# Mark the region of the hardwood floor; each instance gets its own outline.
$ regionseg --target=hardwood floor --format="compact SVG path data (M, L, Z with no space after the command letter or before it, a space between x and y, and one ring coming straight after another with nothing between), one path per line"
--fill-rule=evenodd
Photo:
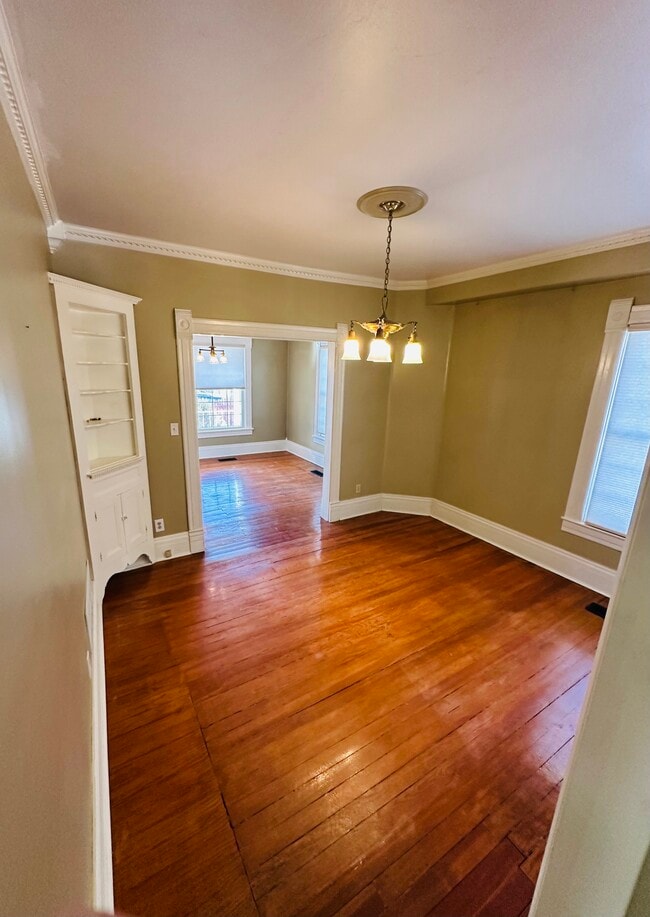
M602 622L583 607L597 595L431 519L381 513L328 526L317 517L320 482L300 459L285 455L207 464L204 473L209 555L181 559L115 577L104 603L116 905L134 915L305 917L426 917L516 917L527 913Z

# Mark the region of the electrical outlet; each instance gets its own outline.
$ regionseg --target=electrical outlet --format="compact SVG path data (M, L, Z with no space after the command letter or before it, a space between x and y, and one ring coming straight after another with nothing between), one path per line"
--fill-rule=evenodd
M173 436L179 436L179 424L177 423L170 423L170 435Z
M355 494L359 495L360 493L361 495L361 485L362 484L358 483L355 486Z
M172 556L172 550L170 549L166 549L163 556L166 558L171 558Z
M154 528L157 533L164 532L165 528L164 519L154 519Z

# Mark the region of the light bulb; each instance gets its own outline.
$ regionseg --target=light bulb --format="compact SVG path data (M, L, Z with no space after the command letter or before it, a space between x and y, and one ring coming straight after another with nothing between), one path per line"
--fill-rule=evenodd
M423 364L421 345L418 341L409 340L405 346L403 360L403 364Z
M217 352L211 352L210 355L209 359L211 363L216 364L214 363L218 363L218 357L216 353Z
M343 350L342 360L360 360L359 342L353 331L351 333L346 340L345 339Z
M391 351L391 347L387 340L381 337L375 337L371 343L367 360L373 362L380 362L385 363L392 362Z
M204 356L202 352L200 351L197 352L196 362L203 362L204 360Z
M225 364L229 361L225 352L222 352L221 356L220 357L220 363Z

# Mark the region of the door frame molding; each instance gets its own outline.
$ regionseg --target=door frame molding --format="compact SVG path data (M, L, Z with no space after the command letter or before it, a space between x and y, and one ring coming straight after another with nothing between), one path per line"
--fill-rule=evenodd
M347 323L338 323L335 328L197 318L188 309L174 309L181 416L181 422L190 548L190 553L201 553L204 549L204 535L200 480L199 447L195 409L192 340L194 334L238 336L270 340L328 342L328 415L324 454L324 470L320 517L330 522L330 506L339 501L345 363L341 360L343 344L347 334Z

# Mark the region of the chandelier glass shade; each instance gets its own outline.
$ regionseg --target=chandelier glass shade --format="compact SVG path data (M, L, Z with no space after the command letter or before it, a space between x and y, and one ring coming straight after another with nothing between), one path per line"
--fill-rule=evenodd
M392 234L392 223L394 216L406 216L420 209L427 201L426 195L417 189L400 187L377 189L362 196L357 203L360 210L370 215L384 218L388 220L384 279L381 314L373 321L351 320L347 339L344 344L342 359L346 361L356 361L361 359L360 346L355 329L355 325L372 334L373 338L370 344L367 360L371 362L388 363L392 362L392 350L389 337L407 328L411 329L402 360L403 364L419 364L423 363L421 345L417 339L417 322L411 321L402 323L391 320L387 316Z

